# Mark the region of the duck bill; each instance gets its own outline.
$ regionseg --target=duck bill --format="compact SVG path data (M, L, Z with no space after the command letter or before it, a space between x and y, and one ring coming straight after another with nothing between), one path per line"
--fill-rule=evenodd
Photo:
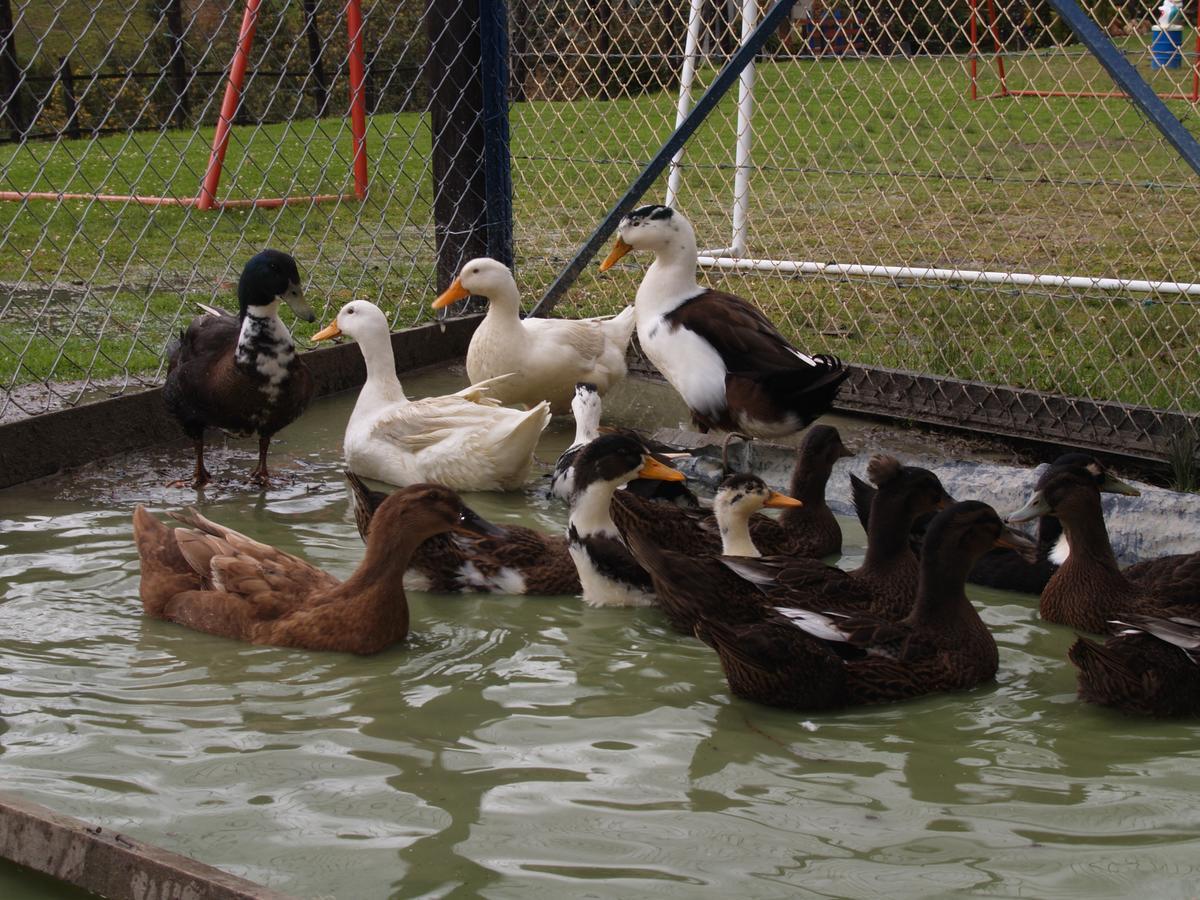
M441 294L435 299L431 305L434 310L445 308L458 301L465 299L470 296L470 292L463 285L460 278L455 278L451 285Z
M1011 549L1018 553L1022 558L1031 563L1037 560L1037 546L1032 540L1022 533L1006 526L994 542L995 547Z
M601 263L599 268L601 272L607 271L622 258L634 249L634 248L619 236L612 250L603 262Z
M1126 495L1127 496L1141 496L1140 490L1106 472L1104 479L1098 488L1103 492Z
M657 460L652 457L648 456L643 459L643 465L638 473L638 477L642 478L672 482L681 482L685 480L684 474Z
M342 332L336 320L326 327L313 335L311 339L317 342L332 339L341 336Z
M483 537L503 537L506 532L501 528L484 519L468 507L464 506L457 529L472 534Z
M839 448L835 458L847 458L854 457L855 453L848 448L843 444L839 444Z
M775 491L771 491L763 505L772 508L798 508L804 505L802 501Z
M1044 496L1043 491L1037 490L1025 505L1007 517L1007 522L1012 523L1026 522L1044 515L1050 515L1053 511L1051 506Z
M312 308L305 299L301 285L293 282L288 287L281 297L292 309L296 316L309 323L316 321L316 314Z

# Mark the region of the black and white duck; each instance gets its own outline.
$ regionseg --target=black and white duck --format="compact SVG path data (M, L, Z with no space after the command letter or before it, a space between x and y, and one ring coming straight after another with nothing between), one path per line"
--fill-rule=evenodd
M307 367L298 356L290 332L279 317L279 304L285 301L302 320L315 321L315 314L304 298L296 262L290 254L275 250L264 250L247 261L238 283L239 312L237 316L211 309L196 317L168 349L168 369L163 395L168 409L194 443L196 459L193 480L173 483L201 488L212 479L204 464L204 429L211 426L237 434L259 434L259 461L250 478L266 486L270 477L266 460L271 437L300 416L312 398L313 382Z
M638 337L642 350L685 401L698 428L743 433L755 437L778 437L797 432L829 409L848 371L836 356L804 353L788 342L757 307L743 298L699 285L696 279L697 247L693 228L683 215L669 207L652 205L634 210L619 222L617 244L600 268L605 271L631 250L651 250L655 256L638 289L635 304Z
M634 560L613 522L610 509L615 491L635 478L683 481L684 475L655 459L641 442L630 434L603 434L584 447L575 462L575 482L568 528L569 551L578 571L584 601L593 606L648 606L654 603L653 585L649 576Z

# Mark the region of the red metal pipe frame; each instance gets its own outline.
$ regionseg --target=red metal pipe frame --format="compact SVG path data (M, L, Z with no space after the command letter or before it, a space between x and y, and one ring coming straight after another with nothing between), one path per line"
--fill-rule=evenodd
M1007 86L1004 62L998 37L997 22L994 0L987 0L992 37L1000 81L1000 91L987 95L983 99L996 99L1002 97L1070 97L1090 99L1128 99L1128 94L1122 91L1071 91L1026 89L1010 90ZM1185 100L1200 104L1200 3L1198 3L1196 17L1196 48L1192 65L1192 92L1184 94L1178 92L1159 94L1163 99ZM971 11L970 36L973 52L977 51L976 18L978 0L971 0L970 7ZM977 99L976 82L976 63L974 55L971 62L971 99Z
M970 0L970 9L969 32L971 49L970 70L970 96L972 100L978 100L977 72L979 51L977 29L977 0Z
M261 0L247 0L240 32L230 70L229 79L215 131L210 159L202 184L197 209L209 211L214 205L230 134L244 82L245 74L254 37Z
M346 8L346 19L350 52L349 57L350 105L353 145L353 171L356 197L360 200L365 200L368 178L366 143L365 65L363 42L363 23L361 9L361 0L348 0Z
M261 0L247 0L244 16L214 137L210 158L198 197L180 197L52 192L0 191L0 201L53 200L84 200L102 202L124 202L153 207L193 207L201 210L249 208L277 208L304 203L340 202L351 198L346 194L334 194L273 198L218 200L216 196L233 121L243 88ZM365 200L368 180L366 145L365 62L361 0L347 0L346 16L350 48L349 66L351 124L354 150L353 165L356 199Z

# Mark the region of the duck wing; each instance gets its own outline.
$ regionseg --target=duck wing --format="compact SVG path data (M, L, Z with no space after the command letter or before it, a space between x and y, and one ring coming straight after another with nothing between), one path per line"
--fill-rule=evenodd
M133 535L140 562L141 573L139 591L144 611L147 615L161 618L165 607L172 598L185 592L202 590L203 580L180 551L173 535L173 531L152 515L139 504L133 512Z
M1123 574L1143 592L1153 596L1156 604L1166 606L1193 605L1200 611L1200 552L1176 555L1140 562L1123 570Z
M873 592L859 580L843 570L814 559L799 557L765 557L757 558L720 556L721 562L741 577L754 584L775 603L801 606L812 609L835 611L839 613L861 613L873 606L876 599Z
M610 512L619 532L626 538L635 531L650 544L703 555L715 555L720 553L722 548L721 538L711 511L690 508L643 497L635 491L622 490L614 493Z

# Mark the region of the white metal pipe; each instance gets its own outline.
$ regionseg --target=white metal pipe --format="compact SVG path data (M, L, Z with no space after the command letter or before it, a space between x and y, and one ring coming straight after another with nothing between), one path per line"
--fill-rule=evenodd
M892 266L741 258L701 254L698 259L699 265L723 269L769 271L781 274L814 274L855 276L896 279L998 284L1012 286L1063 287L1083 289L1190 295L1200 295L1200 283L1156 281L1102 277L1054 275L906 266Z
M755 65L752 61L742 71L739 80L736 153L732 216L733 229L731 243L733 255L741 257L746 252L749 212L749 190L753 133L753 117ZM743 0L741 39L743 45L747 42L757 26L758 12L758 0Z
M698 50L702 27L702 15L704 0L690 0L690 5L684 58L680 79L680 88L675 125L677 129L691 109L692 91L696 69ZM681 182L682 172L681 163L684 151L682 146L670 161L665 206L675 207Z

